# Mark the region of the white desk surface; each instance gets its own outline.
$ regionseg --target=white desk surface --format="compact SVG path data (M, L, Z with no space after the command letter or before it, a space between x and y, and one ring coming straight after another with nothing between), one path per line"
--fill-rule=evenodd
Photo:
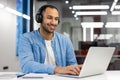
M17 73L15 72L0 72L0 80L115 80L120 80L120 70L118 71L108 71L101 75L92 76L84 78L75 78L63 77L55 75L48 75L41 79L37 78L37 79L36 78L32 79L28 78L30 79L17 78L15 74ZM1 77L2 74L3 77Z

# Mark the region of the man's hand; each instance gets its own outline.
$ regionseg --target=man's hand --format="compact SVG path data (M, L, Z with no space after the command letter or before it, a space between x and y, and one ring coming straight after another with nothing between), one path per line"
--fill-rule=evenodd
M74 66L75 65L72 65L64 67L59 67L57 66L54 71L55 75L57 73L63 74L66 74L79 75L82 65L78 65Z

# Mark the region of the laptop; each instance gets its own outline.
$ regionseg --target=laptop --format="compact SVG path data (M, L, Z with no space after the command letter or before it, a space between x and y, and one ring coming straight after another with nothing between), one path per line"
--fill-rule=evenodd
M107 69L112 57L115 50L115 47L90 47L89 49L86 57L81 70L79 75L78 76L72 75L56 74L60 76L69 77L78 78L91 76L101 74L103 74Z

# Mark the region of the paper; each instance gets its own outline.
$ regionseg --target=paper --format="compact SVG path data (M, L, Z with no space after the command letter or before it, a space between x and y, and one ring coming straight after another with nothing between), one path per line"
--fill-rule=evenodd
M43 78L49 75L47 74L42 74L34 73L31 73L27 74L21 77L24 78Z
M4 74L0 74L0 79L11 79L16 77L16 75L14 74L6 74L2 73Z

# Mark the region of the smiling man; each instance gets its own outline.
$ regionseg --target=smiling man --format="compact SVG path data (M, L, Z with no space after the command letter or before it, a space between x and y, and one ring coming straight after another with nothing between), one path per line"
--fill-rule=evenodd
M73 47L71 42L68 38L61 34L55 31L60 21L59 18L59 14L58 10L55 6L49 5L43 5L38 11L36 15L36 20L38 23L42 23L40 24L40 28L38 30L34 30L34 31L23 34L22 38L21 36L18 52L19 58L21 68L24 73L43 73L54 74L58 73L65 74L69 74L78 75L80 71L81 65L77 65L76 57L75 56Z

